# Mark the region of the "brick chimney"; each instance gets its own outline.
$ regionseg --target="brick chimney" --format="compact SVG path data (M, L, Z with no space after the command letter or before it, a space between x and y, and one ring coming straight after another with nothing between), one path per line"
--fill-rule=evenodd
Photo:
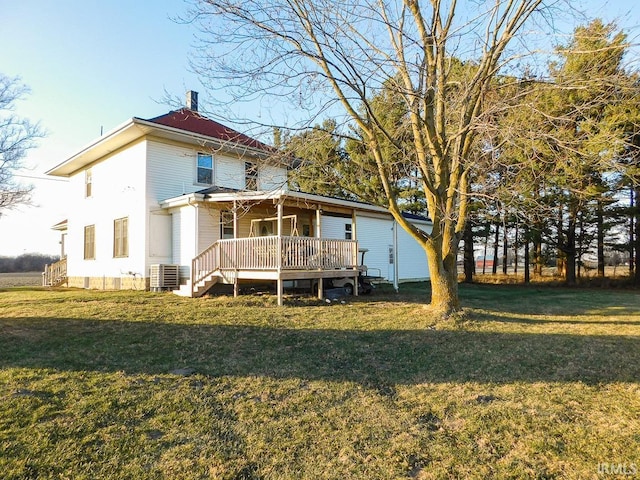
M198 92L190 90L186 92L186 108L193 111L197 112L198 110Z

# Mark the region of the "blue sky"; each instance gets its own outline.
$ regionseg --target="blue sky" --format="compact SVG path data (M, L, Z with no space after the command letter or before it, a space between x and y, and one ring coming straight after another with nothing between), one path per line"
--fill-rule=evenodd
M198 90L205 101L207 96L196 76L189 71L188 57L194 54L194 27L170 20L184 12L188 5L179 0L156 0L149 2L116 0L102 1L61 0L57 2L41 0L0 0L2 24L0 31L0 72L10 76L19 76L31 89L31 94L17 105L17 113L41 124L49 132L38 148L30 152L25 162L30 168L22 175L42 178L45 171L67 158L100 134L101 130L107 131L134 116L148 118L162 114L172 108L163 102L165 92L181 98L188 89ZM34 205L0 215L0 256L20 254L26 252L59 253L58 234L50 230L50 226L65 218L69 200L66 196L66 183L56 181L22 178L35 186ZM619 24L637 33L640 16L631 0L609 1L586 0L573 2L589 11L590 16L600 16L608 20L619 18Z
M188 64L194 29L170 20L183 12L185 4L175 0L144 2L113 0L104 2L69 0L58 1L24 0L20 2L1 0L2 24L0 31L0 72L10 76L20 76L32 93L17 105L17 114L39 122L49 133L37 149L31 151L25 163L31 168L23 175L41 177L44 171L63 160L100 135L101 128L107 131L134 116L147 118L159 115L171 109L163 100L166 92L180 97L188 89L198 90L200 86L195 76L189 72ZM24 178L36 187L34 205L3 214L0 218L0 255L16 255L25 252L58 253L58 235L48 227L65 218L65 183Z

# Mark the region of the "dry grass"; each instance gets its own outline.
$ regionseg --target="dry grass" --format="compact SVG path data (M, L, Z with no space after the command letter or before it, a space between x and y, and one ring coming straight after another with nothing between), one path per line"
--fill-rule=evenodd
M278 309L272 296L234 298L185 299L166 294L61 290L4 291L0 297L0 468L5 479L44 478L300 479L597 478L600 463L640 464L640 302L637 292L482 285L460 287L466 313L460 320L437 321L423 304L424 285L412 285L398 295L384 288L371 297L332 306L306 298L290 298L286 307Z

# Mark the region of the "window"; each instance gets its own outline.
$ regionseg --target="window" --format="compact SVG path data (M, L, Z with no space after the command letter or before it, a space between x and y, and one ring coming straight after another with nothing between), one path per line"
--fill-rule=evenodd
M245 162L245 189L254 191L258 189L258 170L257 165L251 162Z
M348 224L345 224L345 239L350 240L352 239L352 226L350 223L346 223Z
M114 258L128 257L128 219L127 217L114 220L114 243L113 254Z
M220 224L221 229L220 236L221 239L233 239L234 237L233 213L229 211L221 211Z
M85 197L87 198L92 196L92 169L90 168L86 170L85 171Z
M84 260L90 260L95 259L95 225L84 226Z
M197 155L197 177L196 182L200 184L213 185L213 158L211 154L199 153Z

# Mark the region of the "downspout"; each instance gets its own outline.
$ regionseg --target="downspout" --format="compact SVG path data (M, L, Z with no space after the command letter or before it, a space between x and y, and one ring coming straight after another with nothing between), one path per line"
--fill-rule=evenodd
M399 291L399 285L398 274L399 270L398 263L398 223L394 218L393 227L393 243L394 277L393 286L397 294Z

